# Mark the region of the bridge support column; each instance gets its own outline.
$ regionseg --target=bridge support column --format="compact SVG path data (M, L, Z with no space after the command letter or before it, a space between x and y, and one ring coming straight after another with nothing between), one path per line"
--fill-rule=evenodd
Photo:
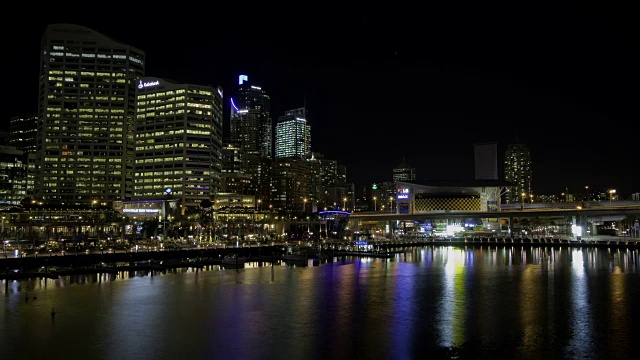
M513 222L513 216L509 216L508 219L508 231L509 237L513 238L514 234L513 235L513 230L512 226Z

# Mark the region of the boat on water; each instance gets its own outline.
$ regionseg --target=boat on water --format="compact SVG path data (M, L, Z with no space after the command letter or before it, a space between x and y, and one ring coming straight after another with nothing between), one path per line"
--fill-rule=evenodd
M230 254L225 255L223 259L221 261L221 265L226 268L243 268L246 261L246 258L234 253L230 253Z
M288 248L286 253L279 258L287 263L298 264L306 264L309 260L313 260L315 264L316 263L325 257L316 248L312 247L304 247L294 246Z

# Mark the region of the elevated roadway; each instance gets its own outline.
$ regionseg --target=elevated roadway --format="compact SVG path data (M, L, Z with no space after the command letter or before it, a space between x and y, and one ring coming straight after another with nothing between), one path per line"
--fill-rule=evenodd
M584 217L604 219L606 221L620 220L630 215L640 216L640 202L626 202L623 204L617 204L614 201L614 205L600 204L597 206L588 206L591 204L575 203L562 203L562 208L556 204L542 204L548 206L529 206L534 204L525 204L524 208L512 205L497 211L484 212L480 211L440 211L422 212L411 214L385 213L377 211L367 212L355 212L350 215L350 220L355 221L374 221L419 220L427 218L432 219L461 218L504 218L533 217Z

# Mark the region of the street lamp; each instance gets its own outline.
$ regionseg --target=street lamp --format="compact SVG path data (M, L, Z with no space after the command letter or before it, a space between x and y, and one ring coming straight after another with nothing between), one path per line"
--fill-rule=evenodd
M258 211L261 211L261 199L258 199L257 203L258 201L258 207L259 207Z
M615 193L616 193L616 190L615 189L611 189L610 191L609 189L610 197L610 205L611 207L611 202L613 198Z
M393 209L393 197L391 196L389 197L390 203L390 213L394 212L392 211Z
M373 198L374 200L374 211L377 211L377 197L374 196Z
M305 197L303 200L304 205L303 206L303 213L306 212L306 204L307 200Z
M589 192L589 186L587 186L589 185L585 186L586 196L586 200L588 203L590 195Z
M347 198L345 198L347 197L343 198L343 211L346 211L346 204Z
M523 191L521 194L521 205L523 211L524 209L524 198L526 195L525 191L524 193Z

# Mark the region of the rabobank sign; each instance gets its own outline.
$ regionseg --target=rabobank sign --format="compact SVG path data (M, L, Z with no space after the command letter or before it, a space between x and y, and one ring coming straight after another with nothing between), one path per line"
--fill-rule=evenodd
M144 82L141 80L140 79L138 86L139 89L147 88L148 87L156 86L160 85L159 80L152 81L148 81Z

